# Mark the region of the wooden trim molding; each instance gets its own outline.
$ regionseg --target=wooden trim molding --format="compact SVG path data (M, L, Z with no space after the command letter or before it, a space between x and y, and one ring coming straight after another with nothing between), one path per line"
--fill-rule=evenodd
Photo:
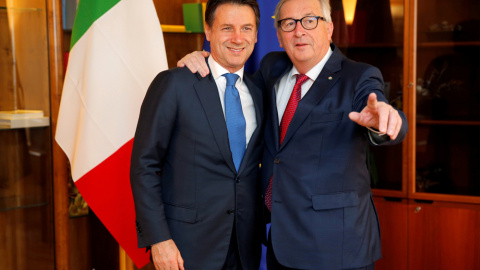
M53 168L54 209L55 231L55 270L70 270L69 259L69 244L68 211L68 180L67 159L65 155L54 139L62 90L64 76L63 67L63 55L62 50L63 46L62 23L62 0L47 0L48 23L49 57L50 69L49 67L50 85L51 117Z
M417 57L417 16L416 12L417 0L405 0L405 23L404 40L405 52L404 79L405 98L404 102L408 105L404 108L409 126L409 130L404 148L404 153L406 153L404 163L404 172L405 170L403 185L404 190L407 190L407 194L410 195L415 192L416 170L416 71L417 65L416 61Z

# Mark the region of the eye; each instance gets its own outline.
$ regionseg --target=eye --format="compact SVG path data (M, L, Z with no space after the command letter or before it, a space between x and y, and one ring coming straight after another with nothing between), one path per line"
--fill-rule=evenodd
M304 23L307 24L314 24L316 22L316 18L312 17L308 17L304 19Z
M284 27L288 28L293 27L293 26L295 23L295 21L291 20L286 20L282 22L283 26Z

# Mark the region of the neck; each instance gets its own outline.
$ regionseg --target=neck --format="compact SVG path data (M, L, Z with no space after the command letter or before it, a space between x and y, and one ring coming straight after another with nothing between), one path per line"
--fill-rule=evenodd
M295 64L294 62L294 65L297 70L300 74L305 74L309 71L317 64L319 63L317 63L312 65L310 64L311 65L299 64Z
M300 74L305 74L313 68L322 61L327 54L327 53L330 48L331 47L329 47L325 49L325 50L318 54L318 57L313 58L308 61L296 62L292 60L292 62L295 67ZM292 59L292 57L289 58Z

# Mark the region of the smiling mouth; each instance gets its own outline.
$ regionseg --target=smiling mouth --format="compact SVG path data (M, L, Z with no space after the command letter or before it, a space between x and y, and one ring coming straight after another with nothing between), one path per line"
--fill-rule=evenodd
M228 47L228 49L234 52L240 52L244 50L244 48L236 48Z

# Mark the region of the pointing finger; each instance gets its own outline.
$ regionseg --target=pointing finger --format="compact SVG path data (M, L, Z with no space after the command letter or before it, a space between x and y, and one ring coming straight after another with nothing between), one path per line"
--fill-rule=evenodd
M367 105L368 108L372 110L376 110L378 105L377 98L376 94L375 93L371 93L368 98Z

